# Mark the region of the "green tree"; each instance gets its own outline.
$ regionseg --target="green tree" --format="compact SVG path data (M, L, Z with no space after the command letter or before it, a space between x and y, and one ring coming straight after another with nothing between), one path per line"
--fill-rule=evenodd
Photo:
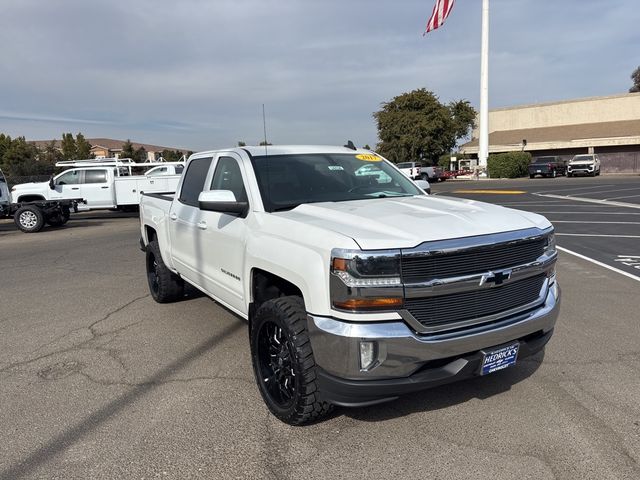
M143 162L147 161L148 155L147 157L147 152L143 145L139 147L139 148L135 149L134 156L132 157L135 162Z
M245 147L246 145L247 144L243 141L238 141L237 144L238 147Z
M629 89L629 93L635 93L640 92L640 65L639 67L635 69L631 76L631 78L633 82L633 86Z
M56 162L63 160L63 156L61 151L56 145L55 141L53 140L40 149L39 156L39 160L44 164L51 165L55 165Z
M63 133L62 138L61 144L62 154L64 160L72 160L77 159L77 150L76 143L72 134L70 133Z
M363 148L367 150L371 150L371 147L367 144L365 144Z
M92 146L85 138L82 133L79 132L76 136L75 144L76 146L76 159L87 159L92 158L91 151Z
M2 170L9 176L27 176L48 173L48 166L38 162L39 151L35 144L27 142L24 137L17 137L11 141L4 153L2 159Z
M162 157L164 161L171 162L176 162L180 160L182 156L182 153L176 150L172 150L166 149L161 152L161 157Z
M134 159L136 154L133 146L130 140L131 139L127 139L125 143L122 146L122 150L120 154L120 158L127 158Z
M259 146L272 146L272 143L267 142L263 140L264 141L259 142Z
M377 152L396 163L407 161L424 161L431 164L437 163L439 157L451 151L458 140L467 136L474 123L476 112L468 101L458 101L443 105L434 93L422 88L395 97L390 101L382 104L381 110L373 114L376 121L380 141L376 148Z

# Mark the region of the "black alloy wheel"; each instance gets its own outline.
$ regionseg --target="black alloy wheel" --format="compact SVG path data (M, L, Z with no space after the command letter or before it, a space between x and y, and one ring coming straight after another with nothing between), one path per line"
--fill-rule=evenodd
M286 332L274 322L268 321L262 324L258 333L258 343L257 347L258 367L262 384L277 406L283 409L288 409L293 403L297 388L297 380L292 362L293 350L291 342Z
M317 379L317 369L307 329L307 315L303 299L298 296L284 296L264 302L257 310L250 320L250 344L254 374L259 391L266 405L273 415L289 425L299 425L322 418L332 410L332 405L321 399Z

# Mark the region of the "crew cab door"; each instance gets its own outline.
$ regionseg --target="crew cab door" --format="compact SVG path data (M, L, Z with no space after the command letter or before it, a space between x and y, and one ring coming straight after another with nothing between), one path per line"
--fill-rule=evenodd
M55 200L58 199L65 199L82 198L82 194L81 190L83 171L80 169L71 169L60 174L54 178L54 189L49 191L49 199Z
M82 198L86 199L88 208L110 208L115 206L114 199L114 187L111 175L113 174L106 169L88 169L84 171L84 176L81 188Z
M198 218L196 234L199 244L205 246L202 251L201 273L206 283L206 289L225 304L241 312L245 312L244 273L245 247L248 233L247 219L233 214L201 210ZM249 202L245 181L246 175L242 161L237 154L224 152L216 155L213 175L204 190L219 190L232 191L237 202Z
M198 206L198 197L205 187L205 181L210 178L209 173L213 157L194 158L188 163L179 194L171 205L169 213L169 222L168 226L170 238L171 257L174 266L183 277L201 288L206 288L202 270L203 259L205 246L200 243L201 239L196 235L197 227L201 213Z

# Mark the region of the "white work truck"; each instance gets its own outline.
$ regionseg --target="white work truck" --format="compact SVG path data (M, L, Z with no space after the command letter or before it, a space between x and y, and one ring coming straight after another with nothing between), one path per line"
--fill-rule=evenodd
M74 198L86 199L86 203L78 206L79 210L122 208L138 206L142 192L161 192L176 189L184 166L183 162L151 163L136 163L122 159L99 159L95 160L63 161L55 165L59 167L73 167L51 178L49 182L35 182L15 185L11 192L14 203L48 200L62 200ZM136 174L136 170L147 169L143 174Z
M300 424L321 417L334 406L364 406L392 400L402 394L498 371L542 350L550 338L558 315L560 295L555 272L556 253L552 224L540 215L473 201L428 195L391 163L370 151L341 147L307 146L268 146L202 152L191 155L176 193L144 194L141 201L141 248L145 251L148 282L153 299L161 303L182 299L185 281L248 321L250 348L257 386L270 411L285 423Z

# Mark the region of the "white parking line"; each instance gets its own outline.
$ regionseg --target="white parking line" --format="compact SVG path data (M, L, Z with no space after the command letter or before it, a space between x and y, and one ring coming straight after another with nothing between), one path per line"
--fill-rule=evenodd
M578 190L582 190L598 188L613 186L616 186L613 184L599 184L599 185L584 187L567 188L562 190L567 192L569 191ZM544 193L556 191L557 190L552 190L550 191L542 191L537 193Z
M640 213L636 212L607 212L585 211L546 211L548 212L542 211L538 211L536 212L544 215L551 214L569 214L573 215L578 214L603 215L640 215Z
M637 281L640 281L640 277L637 276L617 268L583 255L563 247L557 246L556 248L561 251L570 254L587 261L620 274Z
M557 233L556 231L555 236L563 236L586 237L596 237L619 238L640 238L640 235L627 235L605 234L591 234L569 233Z
M552 223L560 223L583 224L604 224L627 225L640 225L640 222L629 222L599 221L589 221L567 220L556 220Z
M636 194L638 195L631 195L616 197L609 198L606 200L616 200L618 199L625 198L640 197L640 194Z
M640 204L635 204L623 202L610 201L606 200L585 198L571 197L559 195L551 194L545 194L535 193L532 195L548 198L555 198L581 202L593 203L602 205L623 207L628 208L640 209Z

